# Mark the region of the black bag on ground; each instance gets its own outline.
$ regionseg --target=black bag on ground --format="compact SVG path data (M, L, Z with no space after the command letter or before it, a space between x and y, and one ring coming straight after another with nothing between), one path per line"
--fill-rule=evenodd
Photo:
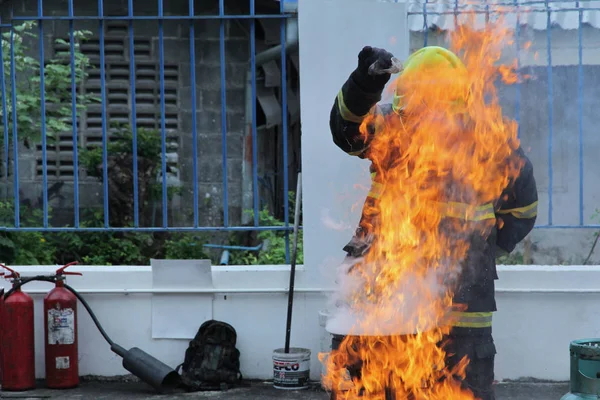
M191 340L185 354L184 362L179 366L182 370L182 380L183 386L190 390L223 390L240 383L242 376L240 372L240 352L236 347L237 333L231 325L221 321L209 320L202 324L193 340Z

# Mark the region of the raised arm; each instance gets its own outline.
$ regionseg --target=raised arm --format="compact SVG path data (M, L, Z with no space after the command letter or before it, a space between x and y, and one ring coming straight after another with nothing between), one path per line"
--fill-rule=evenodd
M382 112L376 104L381 100L381 94L391 75L387 73L379 75L369 75L369 67L378 60L380 68L386 69L392 66L392 54L384 50L367 46L362 49L358 56L358 65L344 84L336 97L330 115L330 128L334 143L342 150L348 154L364 158L372 137L375 132L374 126L368 126L368 136L363 136L360 131L361 123L371 111Z

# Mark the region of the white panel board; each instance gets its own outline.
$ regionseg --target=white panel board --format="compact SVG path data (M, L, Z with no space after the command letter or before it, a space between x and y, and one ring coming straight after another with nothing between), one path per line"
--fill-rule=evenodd
M211 260L171 260L151 259L152 275L152 287L156 289L189 289L212 288L213 286L212 279Z
M335 97L343 84L357 64L359 51L366 45L385 48L401 60L407 58L409 46L406 7L405 3L391 3L363 0L304 0L299 3L299 38L302 134L303 198L304 253L306 269L329 271L344 257L342 248L350 238L360 216L361 208L369 187L368 162L345 154L333 143L329 127L329 116ZM391 101L389 93L382 101Z
M194 337L198 329L203 322L213 317L213 294L152 294L152 339L190 339ZM152 268L152 288L157 289L169 289L174 290L207 289L213 287L210 260L156 260L151 260Z

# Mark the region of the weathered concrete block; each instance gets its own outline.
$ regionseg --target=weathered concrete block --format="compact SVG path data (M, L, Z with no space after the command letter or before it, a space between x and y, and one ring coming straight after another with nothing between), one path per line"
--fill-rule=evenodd
M221 67L212 63L207 64L197 60L195 64L195 72L196 84L201 87L207 89L221 89ZM226 63L225 71L226 89L237 89L244 88L246 83L246 72L248 69L248 64L244 63ZM191 85L191 64L187 63L181 65L180 81L183 86Z
M222 161L219 153L214 153L210 156L204 157L199 157L198 162L198 182L203 183L215 183L222 182Z
M227 113L244 113L245 109L245 91L242 89L238 89L234 90L226 90L226 103L225 108ZM202 111L208 111L221 112L222 108L221 99L221 90L202 90Z
M228 63L247 63L250 58L250 44L248 40L240 39L230 39L225 42L225 61ZM196 40L196 51L197 57L199 56L201 61L207 64L220 65L220 55L221 51L220 46L220 40L207 40Z
M190 63L189 42L178 38L176 39L170 38L168 39L164 39L163 42L164 58L165 62L172 62L176 60L179 63ZM159 51L160 42L158 38L153 38L153 44L154 52L157 56Z

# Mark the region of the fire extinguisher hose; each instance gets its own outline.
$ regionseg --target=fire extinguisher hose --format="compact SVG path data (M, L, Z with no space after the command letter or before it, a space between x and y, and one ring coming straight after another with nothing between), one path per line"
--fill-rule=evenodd
M63 286L68 290L74 294L88 312L94 323L101 334L111 347L115 345L111 338L108 335L103 328L89 305L85 299L74 289L65 283ZM13 287L9 291L5 293L4 298L5 300L14 292L22 286L30 282L35 281L40 281L45 282L56 283L56 276L46 276L40 275L26 278L22 278L20 281L15 283Z
M108 335L104 330L91 308L84 298L74 289L65 283L64 286L65 288L73 293L82 304L87 311L101 334L110 346L113 347L114 343Z

